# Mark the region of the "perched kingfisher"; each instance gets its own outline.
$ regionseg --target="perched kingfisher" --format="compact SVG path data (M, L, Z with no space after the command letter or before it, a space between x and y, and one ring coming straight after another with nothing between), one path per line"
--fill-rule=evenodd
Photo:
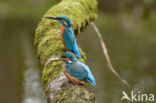
M61 57L53 58L49 59L47 63L46 64L46 65L51 62L54 61L63 61L65 63L63 67L63 71L65 76L74 84L83 84L89 82L91 83L91 85L95 86L96 84L95 80L88 66L81 62L77 61L77 59L75 55L71 52L66 52L64 53L63 53Z
M50 17L52 16L45 16L45 18L57 20L58 21L62 24L61 29L61 39L65 47L66 51L70 51L75 53L77 57L81 59L81 57L78 47L77 42L76 42L74 33L71 27L72 25L68 17L64 16Z

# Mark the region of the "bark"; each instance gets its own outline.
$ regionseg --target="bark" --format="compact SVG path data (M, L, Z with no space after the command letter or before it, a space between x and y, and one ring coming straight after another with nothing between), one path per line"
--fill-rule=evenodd
M35 43L37 51L37 55L39 59L42 70L42 80L45 86L48 103L95 103L95 94L93 90L87 85L84 86L80 85L72 85L67 79L62 72L62 67L63 63L61 62L55 62L48 64L45 68L44 65L51 57L55 57L63 55L62 54L65 50L61 40L60 39L59 31L61 25L57 21L44 18L42 18L36 30L35 39ZM47 11L43 17L46 16L53 16L64 15L68 17L71 21L73 25L72 26L73 29L76 35L80 33L87 25L97 17L96 13L97 9L97 1L95 0L62 0L62 1L51 8ZM81 53L83 59L79 60L84 62L85 56L84 52L80 49L80 53Z

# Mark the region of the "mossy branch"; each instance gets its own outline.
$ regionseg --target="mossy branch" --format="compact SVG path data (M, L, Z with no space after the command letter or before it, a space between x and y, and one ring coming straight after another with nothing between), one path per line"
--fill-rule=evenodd
M35 44L37 48L37 55L40 61L40 62L42 69L42 80L45 85L47 98L49 103L95 103L95 95L93 91L90 91L89 87L87 86L74 85L70 84L62 72L62 67L63 63L61 62L54 62L44 67L44 65L48 60L49 58L54 57L61 56L64 51L64 47L61 40L60 39L59 33L60 27L61 25L56 21L43 18L42 19L38 26L36 30L35 39ZM62 0L61 2L51 8L46 12L44 16L53 16L64 15L68 17L71 21L73 25L72 27L75 33L75 34L79 34L81 30L85 28L87 24L94 20L97 16L96 14L97 8L97 1L95 0ZM80 51L83 59L81 60L83 61L85 57L85 56L81 49Z

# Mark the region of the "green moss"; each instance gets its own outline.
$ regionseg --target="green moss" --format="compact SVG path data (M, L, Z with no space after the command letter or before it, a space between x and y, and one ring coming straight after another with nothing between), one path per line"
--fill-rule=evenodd
M62 87L62 89L58 91L55 95L55 97L53 101L51 102L54 103L95 103L95 97L94 92L87 92L90 90L85 86L79 86L70 84L70 85Z
M44 65L48 60L48 58L61 56L62 54L65 50L59 35L58 30L59 30L61 25L57 21L44 18L42 18L42 19L38 26L36 30L35 39L35 44L37 47L37 55L40 60L41 67L43 68L42 73L42 80L45 85L45 86L48 91L48 83L49 83L56 78L57 78L62 71L62 68L63 62L57 62L49 63L45 68ZM97 4L96 0L61 0L63 1L54 6L47 11L43 17L46 16L53 16L64 15L68 17L71 21L73 25L72 26L72 27L75 32L75 34L79 34L79 33L81 29L86 27L88 23L92 21L97 17L96 12L97 8ZM76 85L74 86L70 84L63 87L57 92L53 101L53 103L57 102L58 103L85 103L95 103L95 95L93 92L89 92L89 90L88 86L78 86ZM85 53L79 47L82 57L83 58L78 60L84 62L85 57Z
M48 83L55 78L60 74L61 71L62 73L62 67L63 63L61 62L54 62L53 64L49 64L46 68L43 69L42 74L42 78L43 82L47 85L47 83Z
M44 16L53 16L64 15L68 17L71 21L73 25L72 26L72 27L75 32L75 34L79 34L79 33L81 29L86 27L87 24L96 18L96 7L97 3L96 0L61 0L63 1L54 6L47 11ZM40 61L42 68L44 65L50 57L56 57L61 55L64 51L64 47L61 40L60 39L60 35L59 37L58 30L59 30L61 25L57 21L44 18L42 18L42 19L38 26L36 30L35 40L35 44L37 47L37 54ZM56 78L62 71L62 63L60 62L54 62L54 63L49 65L45 68L43 68L42 74L42 78L43 82L47 85L50 81ZM81 49L80 48L80 52L83 58L80 61L84 62L85 55Z

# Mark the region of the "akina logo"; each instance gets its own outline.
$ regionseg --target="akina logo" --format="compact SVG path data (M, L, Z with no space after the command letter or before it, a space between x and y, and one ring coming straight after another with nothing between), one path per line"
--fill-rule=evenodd
M121 99L121 101L127 100L130 101L134 102L132 101L141 102L153 102L154 101L154 97L155 97L153 93L145 94L147 93L141 93L140 91L136 92L132 91L131 92L129 96L124 90L122 93L123 95Z

